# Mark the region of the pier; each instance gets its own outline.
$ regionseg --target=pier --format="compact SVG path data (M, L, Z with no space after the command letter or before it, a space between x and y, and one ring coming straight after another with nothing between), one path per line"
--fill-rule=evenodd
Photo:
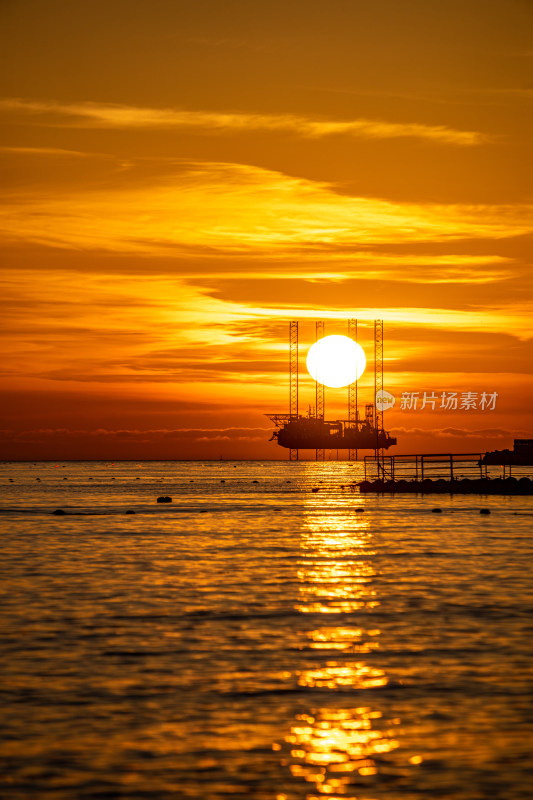
M478 478L487 477L487 466L482 462L483 453L470 453L462 454L440 453L438 454L382 455L378 457L374 455L364 457L365 479L371 474L373 465L379 475L386 476L392 480L408 477L413 480L421 480L425 478L446 476L452 482L459 474L463 477L471 477L473 473Z
M369 456L364 457L365 478L360 485L360 492L365 493L448 493L455 494L517 494L524 495L533 494L532 467L528 464L514 465L521 467L518 477L511 475L512 465L509 463L498 464L502 472L494 476L495 464L486 458L486 454L478 453L455 454L447 453L434 454L391 455ZM373 475L377 475L377 479L371 480ZM491 467L493 475L488 474Z

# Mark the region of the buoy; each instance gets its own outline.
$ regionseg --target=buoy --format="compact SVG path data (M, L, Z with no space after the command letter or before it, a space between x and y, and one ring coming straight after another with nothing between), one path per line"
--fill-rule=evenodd
M257 480L253 480L252 483L257 484L260 482Z
M317 493L319 491L319 487L316 487L312 488L312 493Z
M168 496L161 496L157 498L157 503L170 503L172 502L172 498Z
M440 508L433 508L432 511L432 513L442 513L442 509Z
M52 512L54 516L55 515L65 515L65 511L62 509L57 509Z
M226 482L224 479L220 479L222 480L219 482L224 483Z
M137 513L135 511L131 509L126 511L126 514L133 514Z
M362 513L366 510L364 508L360 507L359 507L354 510L358 513Z
M491 513L490 509L486 508L482 508L479 513L482 514L489 514Z

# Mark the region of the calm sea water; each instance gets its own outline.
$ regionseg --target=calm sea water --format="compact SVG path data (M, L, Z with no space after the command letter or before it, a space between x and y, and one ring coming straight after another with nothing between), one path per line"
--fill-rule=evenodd
M527 800L533 796L532 567L533 497L362 496L349 485L362 477L360 465L341 463L165 463L4 464L0 466L3 733L0 754L1 796L7 800L38 797L47 800L122 798L229 800L418 800L422 798ZM173 497L171 505L156 504L159 494ZM67 516L52 516L55 508L65 508Z

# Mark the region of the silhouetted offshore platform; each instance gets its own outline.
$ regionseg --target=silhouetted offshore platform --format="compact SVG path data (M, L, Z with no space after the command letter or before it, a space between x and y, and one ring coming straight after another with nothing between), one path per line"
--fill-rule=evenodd
M289 460L298 460L300 450L315 450L316 461L324 460L326 450L348 450L348 460L358 459L358 450L374 450L377 459L382 459L383 450L396 444L396 440L385 431L383 425L383 411L378 409L374 403L365 403L365 417L360 419L358 408L358 391L357 380L347 387L348 418L344 420L325 420L325 386L316 381L315 407L304 416L299 413L298 321L291 321L289 325L289 352L290 409L288 414L267 414L276 427L271 439L289 450ZM383 320L374 320L374 400L383 390ZM351 318L348 322L348 337L357 342L357 320ZM316 321L316 342L324 336L324 321Z
M375 425L366 420L362 422L351 423L345 420L327 421L310 416L299 416L295 418L285 415L270 415L270 419L279 427L272 436L283 447L293 449L345 449L352 450L385 449L396 444L396 439L389 436L387 432L376 429Z

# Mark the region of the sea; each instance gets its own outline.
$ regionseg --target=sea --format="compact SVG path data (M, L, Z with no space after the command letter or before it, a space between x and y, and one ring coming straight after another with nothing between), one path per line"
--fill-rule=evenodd
M362 462L188 462L61 462L0 464L1 705L0 796L5 800L182 800L498 800L530 800L533 795L533 540L532 496L362 495L357 486L364 476Z

